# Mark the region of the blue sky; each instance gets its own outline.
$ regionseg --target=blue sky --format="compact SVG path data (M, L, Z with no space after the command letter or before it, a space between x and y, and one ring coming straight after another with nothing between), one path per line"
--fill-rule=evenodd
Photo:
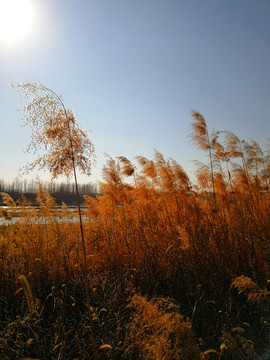
M193 160L203 158L190 142L188 137L191 119L190 110L195 109L204 115L210 130L229 130L246 139L253 138L264 146L269 135L270 121L270 0L264 0L65 0L32 0L35 13L35 21L32 31L25 39L13 44L0 44L0 119L1 139L0 143L1 161L0 179L11 181L19 174L18 169L33 158L23 152L30 139L30 131L20 126L23 113L15 111L23 105L14 90L8 87L9 82L39 81L63 96L66 107L72 109L81 127L92 131L90 137L96 149L97 163L91 178L79 177L82 182L100 180L101 169L105 161L104 152L114 157L124 155L133 161L138 154L152 159L154 149L176 160L191 174L194 170ZM34 172L27 177L34 178L38 175L43 179L49 179L51 175Z

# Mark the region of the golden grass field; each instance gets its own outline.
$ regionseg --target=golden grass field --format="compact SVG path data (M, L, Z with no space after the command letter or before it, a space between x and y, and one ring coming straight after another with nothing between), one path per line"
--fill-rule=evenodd
M208 134L204 120L200 114L193 112L193 140L208 155L209 165L198 164L196 185L192 185L183 168L173 159L164 159L162 154L156 151L152 160L138 156L134 164L124 157L108 158L101 183L102 194L94 198L85 195L83 218L85 250L80 239L80 223L67 221L72 215L65 203L56 216L54 209L55 202L48 192L40 187L36 197L38 209L23 198L16 203L6 194L2 194L4 202L11 210L21 207L22 222L0 226L0 360L15 359L140 359L163 360L230 359L239 360L258 359L269 347L270 338L269 275L270 247L270 205L269 182L270 159L269 152L263 152L255 141L241 141L232 133L219 132ZM66 220L59 223L59 216ZM84 268L84 250L86 263Z

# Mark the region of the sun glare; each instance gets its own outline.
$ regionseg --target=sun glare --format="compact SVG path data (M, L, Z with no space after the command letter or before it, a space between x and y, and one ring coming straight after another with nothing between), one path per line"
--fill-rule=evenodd
M26 37L30 32L32 28L34 15L31 0L0 0L0 42L10 44L18 41Z

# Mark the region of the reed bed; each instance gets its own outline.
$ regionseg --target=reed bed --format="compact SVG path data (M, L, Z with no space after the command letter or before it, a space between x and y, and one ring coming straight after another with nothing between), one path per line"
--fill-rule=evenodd
M88 278L94 335L99 359L191 359L255 359L268 349L270 340L269 284L270 236L270 203L269 184L270 152L263 152L255 141L246 142L229 132L208 132L206 122L200 113L192 112L192 139L199 148L207 153L208 164L198 164L196 185L192 184L183 168L174 159L166 159L157 150L151 160L139 155L133 163L125 157L108 158L103 170L102 194L94 198L85 195L84 230ZM1 227L0 242L0 349L1 359L89 359L93 357L84 283L83 249L80 240L80 224L68 221L72 215L64 203L56 218L54 210L55 202L48 192L40 187L36 199L40 209L33 208L24 197L17 204L6 194L2 195L4 202L13 210L17 207L28 208L22 215L25 221ZM59 215L67 220L59 222Z

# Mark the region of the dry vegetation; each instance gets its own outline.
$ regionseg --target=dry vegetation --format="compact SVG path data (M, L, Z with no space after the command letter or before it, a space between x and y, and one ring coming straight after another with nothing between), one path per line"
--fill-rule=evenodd
M135 167L126 157L109 158L105 167L102 188L103 194L95 199L85 196L86 214L84 228L87 251L88 278L93 312L94 333L100 359L254 359L269 346L269 293L267 286L269 275L269 179L269 157L262 152L257 143L241 141L232 133L205 135L207 130L204 120L199 114L193 112L193 137L197 142L208 141L200 146L211 155L211 166L199 165L197 174L198 187L192 187L187 175L175 160L165 160L158 151L152 160L139 156ZM6 195L2 194L3 199L12 211L18 206L25 208L23 222L1 227L0 244L0 296L1 316L0 343L1 359L20 359L28 357L43 359L90 359L92 351L82 272L83 268L79 223L60 222L53 209L56 203L46 190L40 188L37 194L38 211L23 199L16 204ZM71 215L64 204L60 215L67 220ZM218 139L224 135L223 142Z
M15 204L9 196L2 194L4 201L13 210L18 206L23 208L24 221L0 227L0 359L93 359L149 359L154 360L255 359L268 349L270 341L269 281L270 235L269 153L264 153L255 141L240 141L233 133L217 132L209 134L203 117L198 112L192 112L192 139L208 156L210 165L198 164L197 185L193 187L183 168L173 159L166 160L159 152L155 152L153 160L138 156L134 165L126 157L109 158L103 172L102 194L95 199L85 195L86 217L83 223L85 248L80 240L81 232L79 222L60 221L53 210L55 202L48 192L40 187L36 199L40 210L34 208L24 199ZM89 317L92 323L97 353L93 354ZM64 204L60 215L67 220L72 216ZM91 309L88 308L86 291L89 291ZM86 273L83 254L86 249ZM85 274L87 278L88 290L85 286Z

